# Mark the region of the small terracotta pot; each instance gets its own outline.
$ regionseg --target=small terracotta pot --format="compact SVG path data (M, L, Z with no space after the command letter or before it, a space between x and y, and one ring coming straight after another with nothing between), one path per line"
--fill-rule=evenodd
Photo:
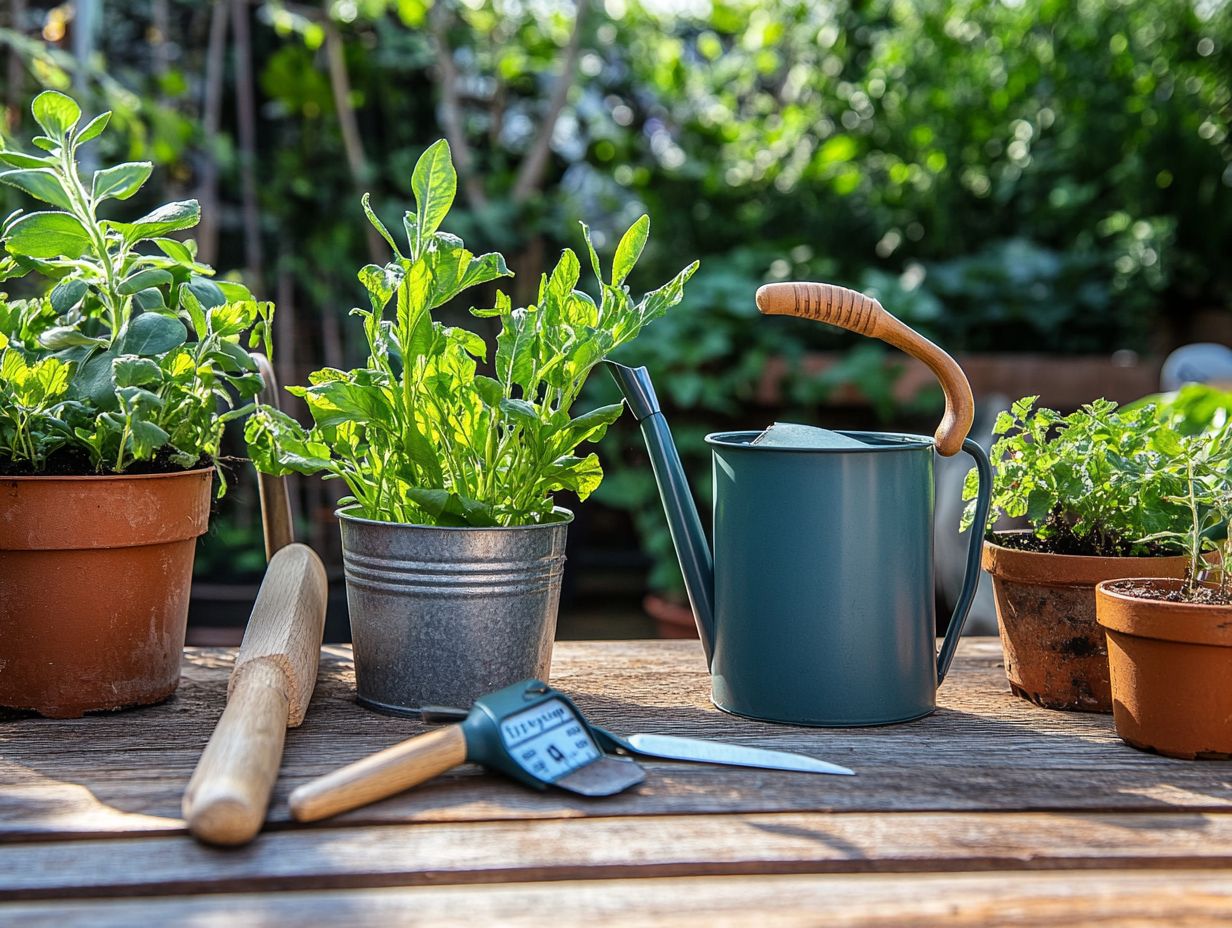
M0 707L33 711L54 718L80 717L86 712L154 703L169 696L178 685L196 540L207 529L213 469L209 468L168 474L125 476L0 478Z
M999 628L1008 680L1013 693L1049 709L1096 712L1112 712L1112 699L1105 636L1095 617L1095 586L1103 580L1149 576L1184 578L1188 561L1183 557L1095 557L1051 554L1019 550L985 542L981 564L992 575Z
M657 636L661 639L695 639L699 637L696 621L691 608L688 604L682 604L651 592L645 596L642 603L644 612L655 621Z
M1096 587L1098 622L1107 632L1115 727L1120 738L1137 748L1183 759L1232 759L1232 606L1173 602L1137 597L1116 590L1116 581L1105 581ZM1179 590L1182 581L1171 579L1151 579L1150 584L1162 590Z

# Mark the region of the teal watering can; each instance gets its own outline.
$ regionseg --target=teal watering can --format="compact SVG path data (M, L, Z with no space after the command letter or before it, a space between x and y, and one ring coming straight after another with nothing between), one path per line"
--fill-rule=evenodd
M935 710L937 689L949 667L978 584L981 532L972 531L963 587L941 646L937 651L933 560L934 456L965 452L974 458L980 483L974 525L986 524L991 490L991 467L980 445L966 438L975 412L971 391L963 371L949 355L884 310L876 300L840 287L817 283L778 283L760 287L755 299L762 314L801 316L886 341L925 362L939 378L946 398L945 414L934 437L884 432L833 432L797 426L710 434L714 475L713 554L707 543L678 455L646 369L608 363L640 427L647 446L711 674L713 703L727 712L764 721L830 727L888 724L919 719Z

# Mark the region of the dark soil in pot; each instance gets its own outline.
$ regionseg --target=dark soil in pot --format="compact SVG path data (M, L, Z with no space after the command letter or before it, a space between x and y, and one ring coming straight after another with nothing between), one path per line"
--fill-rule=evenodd
M178 686L196 540L206 530L210 509L212 468L157 475L77 477L0 477L0 707L37 712L48 717L78 717L87 712L148 704L167 698Z
M1020 547L985 542L982 567L992 575L1000 633L1011 691L1045 708L1108 713L1113 709L1105 636L1095 619L1095 585L1105 580L1142 576L1184 577L1187 563L1185 557L1099 557L1046 553L1022 549L1021 533L1000 533L996 536Z
M1110 581L1099 584L1097 591L1098 621L1107 633L1115 725L1120 738L1137 748L1183 759L1232 759L1232 605L1178 601L1181 580L1157 578L1144 581Z

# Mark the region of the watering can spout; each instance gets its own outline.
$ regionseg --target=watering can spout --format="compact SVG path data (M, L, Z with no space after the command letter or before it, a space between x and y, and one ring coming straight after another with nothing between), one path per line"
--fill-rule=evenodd
M672 541L678 556L688 595L708 664L711 660L714 628L714 585L713 560L687 480L667 423L660 409L650 377L645 367L633 368L610 361L606 363L641 429L668 521Z

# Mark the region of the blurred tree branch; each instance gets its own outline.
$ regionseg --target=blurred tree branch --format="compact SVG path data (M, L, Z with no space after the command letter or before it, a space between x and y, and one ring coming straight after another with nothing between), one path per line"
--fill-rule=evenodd
M468 203L473 210L480 211L487 207L488 199L482 182L475 174L474 161L466 135L458 89L459 77L448 36L450 11L445 0L438 0L433 5L428 18L429 27L436 53L441 93L440 116L442 127L453 154L453 160Z
M515 204L524 204L541 187L551 150L551 144L557 122L566 103L573 82L581 52L583 28L588 6L588 0L577 0L574 25L564 55L561 72L557 77L536 137L521 164L514 182L511 195Z

